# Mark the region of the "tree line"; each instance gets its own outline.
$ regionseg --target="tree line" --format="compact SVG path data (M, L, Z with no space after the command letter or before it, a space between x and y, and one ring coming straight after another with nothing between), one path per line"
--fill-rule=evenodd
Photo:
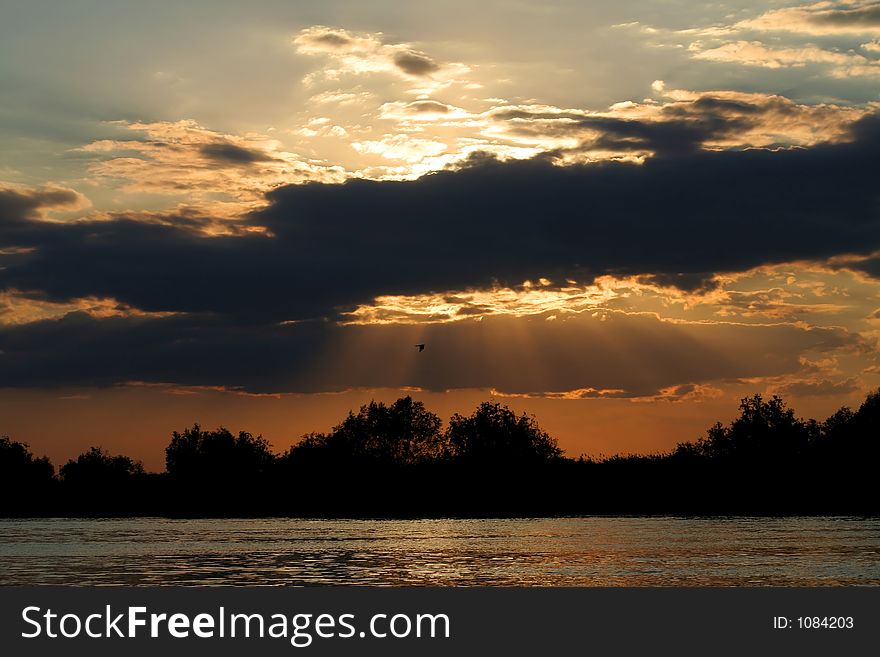
M876 481L880 442L880 390L870 394L857 410L843 407L823 422L801 419L778 397L753 396L741 400L739 416L726 426L716 422L703 437L659 454L568 458L532 415L518 415L502 404L484 402L469 416L454 414L444 429L441 419L408 395L388 405L373 401L352 412L328 433L312 433L279 455L263 437L222 428L207 431L197 424L173 435L165 451L166 472L150 474L134 459L93 447L57 470L46 457L35 457L25 444L0 437L0 516L311 516L336 517L519 516L594 514L877 514L880 510Z

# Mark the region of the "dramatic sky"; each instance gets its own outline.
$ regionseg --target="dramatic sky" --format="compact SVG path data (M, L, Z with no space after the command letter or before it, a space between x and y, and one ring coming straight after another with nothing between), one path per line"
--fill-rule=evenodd
M197 422L262 433L281 451L306 432L325 430L364 402L412 394L445 418L490 398L535 415L571 455L655 451L698 437L713 421L731 419L742 396L779 393L803 416L823 417L880 385L880 1L771 2L454 0L208 1L3 0L0 12L0 431L61 463L93 444L133 456L160 470L169 432Z

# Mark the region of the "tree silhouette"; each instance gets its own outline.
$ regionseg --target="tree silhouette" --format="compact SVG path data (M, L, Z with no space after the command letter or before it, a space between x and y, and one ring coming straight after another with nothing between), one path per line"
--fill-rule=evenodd
M876 454L878 446L878 436L880 436L880 388L867 396L865 400L857 412L854 419L857 429L865 439L868 447Z
M823 457L837 464L851 463L855 457L865 463L876 463L880 456L880 389L868 395L856 412L847 407L840 408L821 425L821 449Z
M0 515L16 515L40 509L52 491L54 480L54 468L47 457L36 458L30 451L27 444L14 441L5 436L0 436Z
M444 432L440 419L408 395L389 405L373 401L348 415L328 433L311 433L280 457L272 453L268 441L243 431L236 435L223 427L206 432L197 424L173 436L166 449L166 474L147 474L137 461L94 447L64 465L56 478L48 458L35 458L26 445L0 437L0 515L122 515L257 516L278 515L368 517L542 515L612 513L753 514L878 514L880 503L874 481L880 450L880 390L870 393L856 411L843 407L822 422L799 419L781 398L755 395L740 400L739 415L728 424L715 423L701 439L681 443L669 453L565 459L555 440L542 430L533 416L517 414L502 404L484 402L469 416L454 414Z
M535 464L559 458L562 453L555 440L539 427L535 418L524 414L517 416L508 408L497 403L483 402L472 415L465 417L456 413L451 419L446 433L451 457L458 462L473 464L501 463L506 464Z
M270 500L262 499L276 458L265 438L242 431L235 435L226 428L221 427L213 431L204 431L197 423L180 433L175 431L166 450L166 468L170 485L173 515L207 515L218 516L241 515L265 515L271 510L266 505Z
M64 497L63 504L82 515L115 515L138 512L141 508L142 491L145 475L142 464L122 455L112 456L100 447L91 447L88 451L69 461L60 469L60 482Z
M112 456L100 447L92 447L86 452L81 454L74 460L70 460L60 470L60 477L63 482L70 485L96 487L111 487L126 483L132 478L144 474L142 464L122 455Z
M793 410L786 407L784 401L776 395L766 402L760 394L740 400L740 415L727 428L718 422L708 430L706 437L692 443L680 443L673 454L681 458L696 456L721 461L750 462L777 465L782 461L799 458L807 449L811 441L817 436L819 426L796 418Z
M183 433L173 432L171 441L166 449L166 470L171 477L181 480L197 481L201 483L213 482L232 483L244 479L252 479L268 472L274 460L268 441L258 436L242 431L236 436L223 426L214 431L204 431L197 423L191 428L185 429Z
M344 421L338 425L328 434L310 434L290 451L288 457L294 460L300 459L311 463L328 462L337 464L352 463L392 466L416 465L441 458L445 454L446 448L440 418L426 409L422 402L414 401L411 396L405 396L387 407L384 403L372 401L361 407L357 414L350 412Z

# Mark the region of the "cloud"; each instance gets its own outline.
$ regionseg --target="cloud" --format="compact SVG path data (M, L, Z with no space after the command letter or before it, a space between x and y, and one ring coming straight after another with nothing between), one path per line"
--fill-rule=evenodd
M870 0L845 0L836 2L823 1L809 4L770 10L754 18L738 22L734 27L741 30L748 30L782 32L793 32L816 36L880 34L880 3Z
M247 165L259 162L272 161L274 158L269 155L264 151L253 148L248 148L226 142L215 142L205 144L199 147L199 151L202 155L215 162L228 165Z
M378 140L369 140L361 142L353 142L351 145L353 149L360 153L376 154L388 159L401 160L411 164L419 163L427 157L439 155L445 152L447 148L447 144L433 140L416 138L405 134L387 134Z
M427 98L409 102L401 101L384 103L379 109L379 118L386 120L392 120L406 122L447 121L457 121L461 119L472 119L479 118L461 108L432 99Z
M402 71L406 74L413 76L425 76L440 70L440 66L429 57L421 53L413 52L397 52L393 58L394 64Z
M832 265L834 268L847 269L865 274L875 279L880 280L880 254L876 254L860 257L849 257L837 259Z
M549 105L518 105L500 104L476 113L433 97L384 103L353 124L334 116L333 106L367 101L362 92L347 95L338 91L311 100L321 114L307 113L298 129L284 130L300 154L288 151L279 140L260 133L231 134L209 129L192 120L147 123L115 122L123 138L97 140L73 150L87 157L90 182L121 192L118 203L121 207L127 194L162 195L169 199L164 215L182 214L214 216L209 228L213 232L231 230L219 220L238 220L242 214L264 204L266 192L286 184L316 181L333 183L352 177L379 179L412 179L429 172L458 166L480 154L490 153L501 159L524 159L549 151L560 164L620 159L638 161L657 155L674 155L703 149L806 146L845 138L852 123L871 111L873 107L846 107L829 104L803 105L780 96L726 91L693 91L659 88L659 99L618 103L603 111L561 108ZM365 128L364 117L376 122ZM345 162L331 167L327 161Z
M862 277L866 277L870 280L880 280L880 251L858 254L851 253L838 255L830 259L828 263L828 268L833 271L845 271L852 272Z
M63 186L51 183L40 187L30 187L0 181L0 211L6 215L6 221L10 223L27 219L45 219L53 212L64 212L81 210L90 207L91 203L84 195L77 191Z
M381 73L390 74L412 83L419 90L430 88L443 88L454 82L456 77L467 73L470 69L462 64L439 62L427 54L406 43L387 43L382 33L357 33L343 29L323 26L313 26L300 31L292 41L298 53L310 56L320 56L326 58L328 65L318 73L307 76L304 82L311 84L321 79L336 80L345 75L364 75Z
M821 78L815 74L825 72L832 78L839 79L877 76L880 66L878 60L856 52L857 47L870 54L878 51L876 40L859 43L866 36L880 35L880 2L859 0L827 1L769 10L752 18L726 23L690 27L678 30L645 26L639 23L619 24L617 28L636 28L656 46L686 48L691 57L698 60L778 70L806 69L811 77L803 83L814 84ZM826 42L834 37L834 48L814 43L816 36Z
M497 138L504 138L556 152L567 161L636 158L687 153L703 149L804 146L846 138L852 123L871 112L872 108L843 107L830 104L807 105L796 103L782 96L746 92L669 90L654 83L663 101L627 102L619 103L602 112L555 108L550 106L512 106L493 108L486 113L490 123L483 134Z
M113 299L89 297L75 299L68 302L55 302L38 298L34 298L16 291L0 292L0 324L23 324L61 318L71 313L81 312L95 318L151 316L156 317L167 317L175 313L147 313L118 302Z
M612 301L633 293L640 293L650 288L634 279L619 279L608 276L598 278L594 284L557 286L547 279L541 279L535 283L528 281L517 287L497 287L409 296L389 295L377 297L372 303L361 305L346 315L344 322L354 324L427 323L460 321L478 316L483 317L495 315L531 316L557 312L582 312L599 308ZM545 318L551 322L556 319L554 314Z
M857 338L841 329L808 329L792 325L760 326L664 322L653 316L613 313L603 321L584 313L555 322L511 317L496 317L454 324L365 326L344 326L323 322L302 322L293 324L233 323L218 317L194 316L97 318L77 311L60 319L0 327L1 387L112 385L129 381L228 388L253 393L341 391L352 388L411 387L434 391L469 388L494 389L505 395L561 397L681 398L711 393L711 382L747 377L777 377L801 371L803 354L832 352L851 345ZM422 354L411 347L421 341L429 346Z
M802 67L810 63L830 65L833 77L880 76L880 62L854 53L843 53L824 49L809 45L798 47L770 47L758 41L728 42L716 47L706 47L700 42L693 43L688 47L694 58L710 61L730 63L774 69L794 67Z
M859 107L830 104L800 104L782 96L725 90L699 91L666 88L660 80L653 85L655 96L640 102L630 101L616 103L604 110L565 108L543 104L511 104L494 99L492 107L476 112L430 97L412 101L389 101L378 108L377 119L393 122L394 132L354 139L351 146L365 159L377 155L390 162L362 166L354 175L374 179L405 179L451 167L488 153L500 159L526 159L545 152L562 164L616 160L641 161L654 156L671 156L710 149L789 148L847 139L851 124L875 110L873 105ZM317 129L309 128L309 134L319 134ZM363 132L359 125L352 132Z
M150 222L136 216L52 224L30 218L13 197L0 217L0 289L24 291L58 303L86 297L108 298L148 312L213 313L284 321L336 316L385 295L413 295L474 288L511 287L546 277L558 287L570 279L583 286L608 273L617 277L652 275L656 283L699 288L717 272L740 272L762 264L825 259L849 253L867 256L880 249L874 158L880 142L880 121L872 117L854 123L845 143L820 145L808 149L678 152L650 159L641 165L610 162L559 167L546 158L502 163L484 157L457 171L438 172L410 182L353 180L340 184L287 185L268 192L264 209L251 213L241 231L207 238L202 224L185 216Z
M362 104L370 100L373 96L372 92L364 91L355 92L353 91L345 91L338 89L321 92L310 97L308 101L320 105L336 105L341 106Z
M122 216L61 222L42 219L44 211L81 202L73 191L20 188L0 195L1 385L108 385L129 381L237 388L256 393L335 391L353 387L493 388L504 394L577 398L702 399L729 380L844 380L804 371L803 358L865 347L860 336L843 329L785 322L823 313L820 291L795 303L796 276L784 286L762 281L734 290L716 272L740 272L769 263L831 260L848 269L866 269L880 246L874 161L880 141L880 120L869 116L853 123L839 142L785 150L668 150L638 165L621 161L557 166L551 156L505 163L486 157L409 182L349 180L341 184L314 183L283 186L266 193L263 209L249 213L238 232L209 236L195 217ZM761 115L764 108L735 98L697 96L680 99L675 121L701 111ZM662 304L685 305L703 296L738 321L661 319ZM651 294L657 311L632 312L626 297ZM432 346L417 361L410 345L424 342ZM185 148L221 143L212 135ZM245 170L258 163L230 163Z
M500 159L523 159L549 152L559 164L613 160L644 161L647 157L676 155L706 149L807 146L846 138L853 122L873 111L876 106L807 105L774 95L723 90L705 91L669 89L657 81L653 98L618 103L599 111L540 104L511 104L498 99L482 101L480 111L473 111L430 95L414 100L388 101L369 109L370 93L357 89L347 93L336 87L310 97L310 111L302 112L299 125L281 131L289 145L263 133L230 134L213 130L191 120L146 123L116 122L123 138L98 140L74 150L87 156L92 182L126 194L164 195L170 200L165 214L192 213L233 220L264 203L266 192L283 185L313 181L337 182L350 177L378 179L412 179L429 172L459 166L481 154L491 154ZM340 47L333 38L329 46L321 40L321 51ZM346 42L348 49L362 50L367 46ZM356 103L356 119L347 115ZM224 230L216 220L211 230Z
M826 379L818 379L789 382L774 388L774 392L782 396L808 397L827 396L837 396L854 392L862 388L857 378L848 378L841 381L834 381Z
M230 215L238 214L262 202L265 192L280 185L311 180L335 181L344 175L338 167L323 166L310 162L282 149L280 142L263 135L232 135L210 130L191 120L173 122L136 123L116 122L121 128L136 133L138 138L94 141L76 150L92 156L94 160L89 166L89 172L103 183L121 182L120 190L127 193L145 193L175 196L212 211Z

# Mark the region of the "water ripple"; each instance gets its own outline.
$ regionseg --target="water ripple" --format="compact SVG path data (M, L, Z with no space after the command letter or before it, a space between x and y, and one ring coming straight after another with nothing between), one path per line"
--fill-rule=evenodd
M744 585L795 586L880 584L880 520L849 518L660 518L592 517L551 519L331 520L265 519L172 520L159 518L90 520L68 519L0 520L0 584L127 585L289 585L341 584L431 586L491 585L512 586L737 586Z

